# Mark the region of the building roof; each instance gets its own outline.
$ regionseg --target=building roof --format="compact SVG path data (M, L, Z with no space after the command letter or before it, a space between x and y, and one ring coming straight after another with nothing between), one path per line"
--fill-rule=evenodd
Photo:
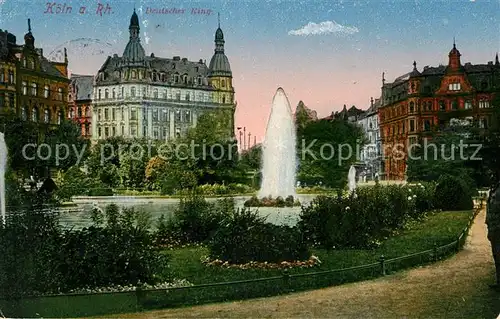
M74 100L78 101L79 100L90 100L92 96L94 76L90 75L85 75L71 74L71 85L75 94Z

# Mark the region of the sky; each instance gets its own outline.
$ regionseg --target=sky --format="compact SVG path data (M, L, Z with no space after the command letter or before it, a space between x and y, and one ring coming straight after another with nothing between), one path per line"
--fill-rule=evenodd
M78 74L96 74L108 55L122 54L128 39L128 25L135 5L141 25L141 41L148 55L152 53L160 57L181 56L193 61L206 60L208 65L214 50L214 35L218 24L217 11L225 39L225 51L231 64L237 104L236 127L245 127L259 143L263 140L274 94L279 86L284 88L293 111L300 100L323 117L342 109L344 104L364 109L369 107L371 97L379 98L383 71L388 82L412 70L414 59L420 71L424 66L436 66L447 63L447 56L453 45L453 37L462 55L462 63L484 64L493 60L500 47L500 0L474 0L422 1L418 0L374 1L318 1L314 0L278 1L253 0L225 1L107 1L61 0L49 9L46 0L0 0L0 28L16 34L18 43L23 43L23 36L27 31L27 19L30 18L36 46L43 48L44 55L54 59L61 59L61 47L67 47L70 72ZM150 13L151 9L176 9L182 13ZM70 12L57 13L56 5L73 7ZM86 8L84 15L79 12L82 5ZM96 13L100 2L102 6L101 13ZM201 9L194 14L192 8Z

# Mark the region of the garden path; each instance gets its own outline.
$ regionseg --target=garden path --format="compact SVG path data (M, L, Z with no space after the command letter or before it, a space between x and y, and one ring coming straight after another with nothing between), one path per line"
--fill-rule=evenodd
M500 293L494 293L487 285L493 282L493 264L490 245L486 237L485 210L478 214L472 227L464 249L449 259L427 266L402 272L374 280L355 283L312 291L303 292L275 297L183 308L155 311L115 316L122 318L241 318L247 317L262 318L296 317L309 318L496 318L500 312Z

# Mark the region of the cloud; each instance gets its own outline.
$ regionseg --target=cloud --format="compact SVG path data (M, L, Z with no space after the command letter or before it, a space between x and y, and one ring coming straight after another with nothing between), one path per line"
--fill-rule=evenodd
M334 21L325 21L318 24L311 22L301 28L296 30L292 30L288 32L288 35L294 35L303 36L314 35L337 34L350 35L359 32L358 28L354 27L346 26L341 25Z

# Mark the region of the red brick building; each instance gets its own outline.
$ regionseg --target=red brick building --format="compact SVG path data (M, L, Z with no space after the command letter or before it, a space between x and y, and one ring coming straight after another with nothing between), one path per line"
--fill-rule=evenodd
M473 65L469 63L461 64L461 54L454 44L452 49L449 53L448 65L440 65L436 67L424 67L421 72L417 70L416 61L412 71L398 78L393 83L386 83L383 74L382 97L382 104L379 110L380 131L382 138L384 157L385 179L396 180L404 180L406 173L407 150L409 145L418 142L419 138L429 133L449 126L451 119L466 119L487 130L492 108L492 101L495 95L500 92L500 65L497 54L494 62Z
M69 101L69 112L68 117L80 126L82 136L90 139L92 130L91 128L92 112L91 107L94 77L91 75L82 75L72 74L70 80L71 78L70 90L68 99Z

